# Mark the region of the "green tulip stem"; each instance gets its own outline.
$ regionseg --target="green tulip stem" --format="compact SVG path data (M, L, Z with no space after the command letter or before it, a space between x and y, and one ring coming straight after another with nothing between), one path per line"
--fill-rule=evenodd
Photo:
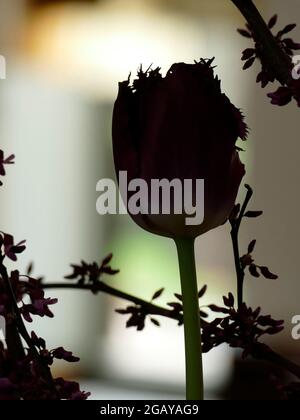
M175 240L177 248L179 263L182 293L185 342L186 374L186 400L203 400L204 398L202 355L201 330L198 291L196 271L194 247L194 239L179 238Z

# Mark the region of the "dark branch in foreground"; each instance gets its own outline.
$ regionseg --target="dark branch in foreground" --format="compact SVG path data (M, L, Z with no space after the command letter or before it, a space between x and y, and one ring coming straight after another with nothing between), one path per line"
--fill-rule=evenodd
M263 47L261 53L264 59L269 65L278 81L283 85L287 85L291 80L291 71L289 59L279 46L276 40L252 0L231 0L245 18L252 30L255 36L255 40Z
M6 268L3 263L4 257L2 254L0 257L0 274L5 286L6 291L10 299L11 310L13 315L14 320L8 331L8 343L9 348L15 356L20 357L24 356L25 354L24 350L20 336L23 338L27 345L30 353L31 353L39 367L40 374L46 381L53 392L53 395L56 396L56 392L51 372L48 366L44 363L37 350L26 328L21 314L18 305ZM13 333L12 337L9 336Z
M136 297L107 285L103 282L99 281L96 285L92 285L63 283L49 283L41 284L42 289L72 289L92 291L95 294L102 292L111 296L125 300L143 308L148 315L156 315L172 319L177 321L181 323L183 319L182 315L177 313L172 310L165 308L159 306L152 303Z

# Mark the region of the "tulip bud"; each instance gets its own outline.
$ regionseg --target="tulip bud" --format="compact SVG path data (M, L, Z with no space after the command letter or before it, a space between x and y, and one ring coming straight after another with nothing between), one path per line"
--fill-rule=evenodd
M131 85L129 80L119 84L119 93L114 107L113 120L113 146L116 172L127 171L128 182L137 178L144 180L150 186L152 180L180 180L183 184L185 180L204 180L204 217L198 225L186 225L186 211L177 215L172 204L170 214L133 214L127 209L134 221L143 228L153 233L174 238L182 237L193 238L223 224L228 218L234 206L239 186L245 173L244 165L240 161L238 151L235 145L238 138L245 140L247 136L247 128L242 114L221 91L219 78L214 75L212 60L203 60L194 64L177 63L173 65L163 78L159 68L144 72L140 68L137 79ZM149 208L151 208L151 194L149 193ZM193 200L197 194L193 190Z

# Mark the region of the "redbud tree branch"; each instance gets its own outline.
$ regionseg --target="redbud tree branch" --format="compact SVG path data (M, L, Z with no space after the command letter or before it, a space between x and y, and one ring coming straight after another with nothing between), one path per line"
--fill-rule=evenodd
M126 301L130 302L143 308L148 315L156 315L175 320L182 324L183 319L182 315L170 310L131 295L109 286L102 282L98 282L97 285L88 284L84 285L76 283L63 282L54 283L42 283L42 288L46 290L49 289L67 289L84 290L92 292L95 294L101 292ZM274 364L289 372L299 379L300 379L300 366L274 352L271 348L261 343L257 343L253 348L252 357L259 360L264 360Z
M262 47L261 55L264 61L268 63L269 67L273 70L273 73L278 81L283 85L287 85L291 79L290 63L287 56L282 50L252 0L231 0L234 5L236 6L247 21L253 32L255 39Z
M5 290L10 298L10 308L14 319L11 325L8 325L8 338L7 342L11 354L17 357L24 357L25 355L24 348L21 340L21 336L28 346L29 350L39 367L40 373L52 391L56 394L56 392L51 372L48 366L42 360L24 324L10 280L6 268L3 263L4 257L2 254L0 257L0 274L4 283Z
M20 335L18 330L17 319L15 315L15 310L12 300L9 303L9 310L12 315L10 322L6 326L6 343L9 351L14 360L25 357L25 353ZM0 274L3 280L3 285L6 293L9 297L11 294L11 289L9 280L5 266L3 264L3 257L1 257L0 264Z
M88 284L82 284L65 282L59 283L42 283L41 286L44 289L72 289L92 291L95 295L100 292L132 303L138 306L143 308L148 315L155 315L160 316L178 321L180 323L182 323L183 319L182 315L166 308L161 307L152 303L139 298L119 290L108 285L101 281L94 285Z
M234 257L237 281L238 306L240 309L244 301L243 293L245 274L245 268L242 267L239 246L239 233L241 225L250 201L253 195L253 190L249 185L245 185L247 192L243 203L236 219L230 220L231 226L231 234ZM300 366L276 353L268 346L262 343L255 343L251 352L252 357L259 360L266 360L282 368L300 379Z
M238 306L240 309L244 301L243 297L243 293L245 273L241 263L239 245L239 232L242 220L244 216L249 203L251 199L253 194L253 190L248 186L246 186L247 190L246 196L243 204L239 213L237 220L231 222L232 229L231 230L231 234L233 250L235 266L236 271L237 283Z

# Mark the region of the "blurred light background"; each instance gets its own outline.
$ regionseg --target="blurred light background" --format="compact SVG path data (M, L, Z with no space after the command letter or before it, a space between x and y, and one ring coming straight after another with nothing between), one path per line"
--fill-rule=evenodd
M297 138L297 107L293 104L283 109L270 106L264 92L255 83L256 71L242 72L241 51L250 44L237 35L236 29L244 23L230 1L188 0L125 0L82 1L0 0L0 52L7 60L7 79L0 81L0 146L8 153L16 153L16 165L10 169L1 194L1 229L14 234L17 240L28 239L28 250L18 261L18 266L23 272L30 261L35 261L35 275L44 275L50 281L59 281L69 272L69 263L99 260L110 252L114 253L114 266L122 272L109 282L116 287L149 300L157 288L165 287L166 292L160 299L161 304L169 303L173 293L180 290L175 248L170 241L143 232L126 216L97 216L96 211L96 183L100 178L114 177L111 144L111 111L117 92L117 81L126 80L130 71L134 75L140 64L158 66L165 72L172 63L214 56L223 89L237 106L243 108L251 131L243 158L248 170L247 181L256 189L253 207L264 210L264 218L245 225L242 240L245 246L254 238L258 239L257 262L267 265L281 276L278 282L248 279L246 285L247 298L253 306L262 306L265 312L286 320L287 328L285 333L273 340L273 345L284 354L297 358L297 343L290 338L291 318L300 311L298 269L299 209L298 185L300 147ZM53 290L50 295L59 297L54 320L42 320L33 326L48 340L49 347L64 345L82 358L79 366L60 364L56 367L58 374L81 378L86 387L92 390L94 399L128 399L182 398L184 394L183 330L170 321L164 319L160 329L148 324L143 332L125 329L125 318L115 313L113 309L125 307L127 303L103 296L96 297L82 292L57 292ZM221 303L221 296L235 288L233 263L227 225L197 239L197 254L199 285L208 284L208 293L202 304ZM235 353L223 346L205 357L205 378L209 398L220 398L233 380ZM300 20L300 8L297 0L266 0L257 2L267 19L278 11L281 25Z

